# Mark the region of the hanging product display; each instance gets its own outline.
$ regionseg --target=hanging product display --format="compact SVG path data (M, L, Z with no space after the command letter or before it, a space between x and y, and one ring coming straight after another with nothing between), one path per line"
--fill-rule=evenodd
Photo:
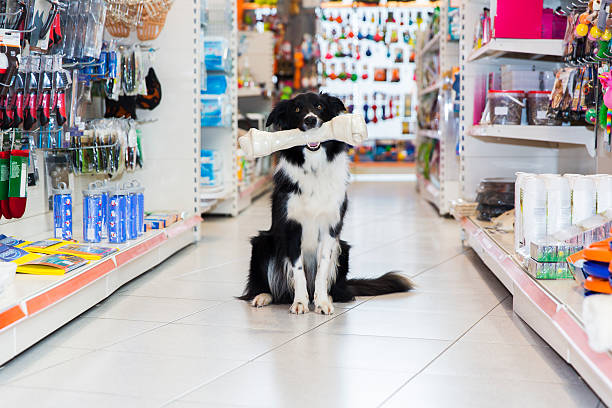
M415 54L417 21L421 21L427 9L394 7L354 7L350 8L336 7L331 3L316 10L320 29L318 37L322 58L319 64L319 72L322 91L338 96L346 106L352 105L364 114L371 139L404 138L406 134L410 134L410 127L402 124L413 121L413 111L404 109L405 95L416 96L416 90L414 82L414 58L406 58ZM395 111L390 107L396 105ZM407 106L415 106L411 103Z

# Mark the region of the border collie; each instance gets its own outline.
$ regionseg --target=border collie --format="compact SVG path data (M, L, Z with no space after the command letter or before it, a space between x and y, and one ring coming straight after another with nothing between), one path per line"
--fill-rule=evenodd
M347 279L349 268L349 245L339 238L348 204L347 191L349 180L349 166L348 147L344 142L328 141L321 143L310 143L281 151L274 177L274 188L272 196L272 222L269 231L263 231L251 239L252 249L249 277L244 293L239 299L251 301L252 306L262 307L272 303L291 303L290 312L297 314L308 313L311 299L317 313L330 314L334 311L332 302L348 302L359 296L369 296L408 291L412 288L411 281L399 274L390 272L376 279ZM298 129L304 131L318 127L346 110L340 99L324 94L306 93L278 103L268 117L266 126L274 125L277 130Z

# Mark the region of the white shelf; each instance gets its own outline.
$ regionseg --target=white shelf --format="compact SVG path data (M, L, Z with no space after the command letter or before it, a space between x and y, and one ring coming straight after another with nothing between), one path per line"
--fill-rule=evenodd
M418 92L419 97L426 94L433 92L440 89L443 82L439 81L423 89Z
M237 94L238 98L246 97L250 97L261 96L262 94L262 89L258 87L250 87L248 88L238 88L237 90Z
M119 252L99 261L92 261L87 265L60 276L18 274L12 284L2 293L0 305L0 365L9 360L57 329L109 296L126 283L157 265L179 250L195 241L196 235L193 230L203 220L198 216L192 216L165 229L149 231L134 241L119 245L112 245L119 248ZM100 244L107 247L113 244Z
M419 129L417 133L418 133L419 136L431 138L435 139L440 140L440 134L439 130L423 129Z
M440 192L438 188L432 183L428 180L425 179L422 175L418 174L417 177L417 181L419 185L419 190L421 195L428 201L433 204L438 208L441 206L439 206L440 196Z
M439 48L440 41L441 37L440 33L437 33L433 38L426 43L420 52L421 56L431 51L437 51Z
M562 43L563 40L555 39L514 39L496 38L480 48L472 51L468 58L469 62L475 61L482 58L491 57L499 57L509 53L531 54L533 56L563 56Z
M577 296L580 290L579 284L574 280L556 281L538 281L532 278L512 256L513 234L490 233L478 222L468 218L462 218L461 223L467 243L473 248L475 252L513 295L513 310L534 330L569 364L571 364L584 380L608 406L612 403L612 355L608 353L598 353L593 351L588 344L588 339L578 310L581 303L581 296Z
M593 130L585 126L540 126L518 125L474 125L470 131L471 136L490 137L548 142L584 145L591 156L595 155L595 136Z

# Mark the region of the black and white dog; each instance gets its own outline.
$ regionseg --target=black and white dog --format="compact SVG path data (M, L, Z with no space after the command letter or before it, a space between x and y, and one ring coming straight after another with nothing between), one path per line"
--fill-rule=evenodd
M272 303L291 303L290 312L300 314L308 312L311 298L317 313L330 314L334 311L332 302L347 302L359 295L367 296L407 291L412 288L411 281L399 274L390 272L376 279L347 279L349 268L349 245L339 238L348 204L347 191L349 180L349 158L347 154L348 147L344 142L329 141L294 147L281 151L274 178L274 188L272 196L272 225L268 231L261 231L258 236L252 238L252 252L248 282L241 299L251 301L253 306L262 307ZM340 99L325 94L305 93L277 104L267 119L266 126L274 125L278 131L298 128L304 131L318 127L346 110Z

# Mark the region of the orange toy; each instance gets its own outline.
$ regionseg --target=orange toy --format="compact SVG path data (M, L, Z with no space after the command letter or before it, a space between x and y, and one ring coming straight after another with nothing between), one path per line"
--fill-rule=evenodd
M585 280L584 285L585 289L595 292L608 294L612 294L612 287L607 279L600 279L589 276Z
M298 51L294 53L294 68L295 66L294 75L294 89L301 89L301 70L304 65L304 56L302 52Z
M591 246L584 249L584 256L587 260L608 263L612 262L612 252L608 246L605 247L601 246Z

